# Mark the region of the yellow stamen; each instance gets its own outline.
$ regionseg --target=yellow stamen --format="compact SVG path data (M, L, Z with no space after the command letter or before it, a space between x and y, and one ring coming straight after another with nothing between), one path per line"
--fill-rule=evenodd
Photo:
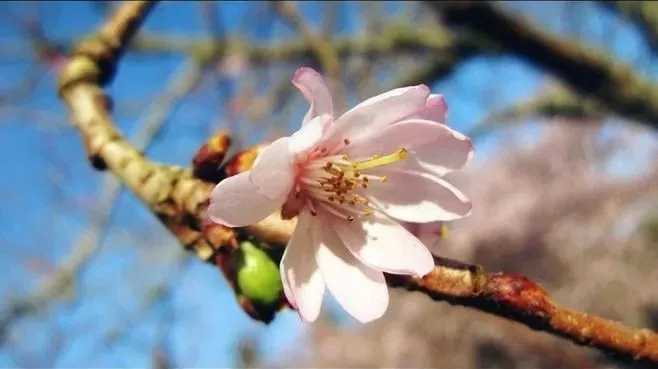
M391 164L407 158L408 152L405 148L401 148L390 154L381 156L375 156L370 159L357 162L353 164L353 170L364 170Z
M448 228L445 224L441 224L439 231L439 237L444 239L448 237Z

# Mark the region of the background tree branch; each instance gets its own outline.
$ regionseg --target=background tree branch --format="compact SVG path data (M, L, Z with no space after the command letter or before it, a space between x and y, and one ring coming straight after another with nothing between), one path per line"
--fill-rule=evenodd
M616 114L635 120L650 127L658 128L658 86L642 77L627 66L610 58L600 51L590 47L585 47L577 42L563 39L543 31L517 15L512 16L490 2L448 2L444 3L428 2L427 6L435 11L436 15L455 27L460 27L462 32L471 32L476 36L494 45L502 51L517 55L561 78L573 90L587 97L593 98Z

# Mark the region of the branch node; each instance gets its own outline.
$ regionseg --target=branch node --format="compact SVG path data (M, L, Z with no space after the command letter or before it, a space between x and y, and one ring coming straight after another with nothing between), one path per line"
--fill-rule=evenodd
M218 132L209 139L197 152L193 159L193 175L198 178L213 183L217 183L224 178L224 173L220 168L226 153L230 146L231 140L229 134L225 132Z
M541 286L522 275L517 274L495 273L489 276L485 286L484 285L485 294L490 295L493 300L510 307L516 311L522 311L527 314L542 319L547 319L553 314L555 307L545 290Z
M100 85L104 85L111 81L116 71L116 64L117 54L120 50L119 46L114 43L102 34L96 34L83 40L78 44L75 50L75 55L83 55L88 57L95 61L101 70L101 75L99 81L98 81Z
M93 168L97 170L102 171L106 170L108 167L106 161L97 153L93 154L91 154L88 158L89 161Z
M59 76L58 89L60 96L63 96L63 91L69 87L78 83L85 82L92 84L96 84L102 79L102 71L98 64L90 57L83 55L77 55L72 57L63 69Z
M224 167L224 171L226 174L226 176L232 176L250 169L254 162L259 152L264 146L255 146L255 147L242 151L236 154L228 161Z

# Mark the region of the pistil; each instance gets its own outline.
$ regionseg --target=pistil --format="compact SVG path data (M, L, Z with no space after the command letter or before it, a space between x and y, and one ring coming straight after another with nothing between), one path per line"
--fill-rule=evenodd
M386 177L362 172L380 167L393 164L408 157L408 151L404 148L400 148L392 153L385 155L376 155L366 160L352 161L345 155L333 155L325 157L316 157L304 166L302 174L298 179L297 193L304 192L306 199L306 205L312 215L317 215L317 205L330 213L348 221L353 221L358 217L371 215L375 209L370 205L365 192L372 182L386 182ZM345 140L343 144L348 145L350 140ZM316 153L321 151L316 149Z

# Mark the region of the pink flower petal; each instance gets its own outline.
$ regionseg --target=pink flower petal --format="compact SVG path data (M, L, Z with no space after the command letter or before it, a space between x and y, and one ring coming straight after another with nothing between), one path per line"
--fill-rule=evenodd
M363 137L354 141L343 151L353 158L369 157L375 154L388 154L403 147L409 151L410 157L416 160L421 166L413 169L422 168L433 173L434 175L441 176L450 171L461 169L473 156L473 146L469 138L445 125L426 120L416 119L409 119L390 125L368 137ZM407 163L399 163L404 166L409 165L411 161Z
M310 225L311 217L306 211L299 216L296 228L284 252L280 265L280 271L285 294L290 303L296 307L302 319L308 322L315 321L320 312L325 286L322 276L315 261L314 254L318 247L317 241L313 239Z
M405 87L392 90L366 100L344 114L334 122L330 134L334 142L339 142L346 138L353 141L358 139L361 136L369 136L387 126L403 119L423 109L424 109L426 100L429 94L429 88L424 85L416 85L418 86Z
M322 76L317 72L311 68L307 67L300 67L294 74L291 82L297 87L304 96L310 105L309 109L303 121L303 125L307 123L317 116L324 114L333 115L333 104L331 95Z
M247 171L225 179L218 184L214 189L211 195L211 201L207 213L210 219L214 222L231 227L240 227L256 223L269 215L278 209L283 202L270 199L258 193L257 188L249 179L250 173Z
M379 173L387 176L386 183L372 182L368 189L368 194L373 203L379 207L390 216L403 221L422 223L437 221L446 221L458 219L469 215L472 207L470 200L452 185L444 180L435 176L389 169L381 169Z
M294 155L304 154L315 147L323 138L326 128L331 121L332 117L326 114L323 114L311 119L308 123L304 125L290 137L289 146L290 152Z
M293 163L293 156L289 149L289 137L284 137L275 141L267 147L259 154L251 171L250 179L257 187L259 193L273 200L280 200L281 203L285 200L292 187L294 179Z
M474 155L473 146L471 140L457 131L451 130L453 134L453 139L444 139L415 148L414 155L419 164L426 170L434 175L441 176L451 171L458 170L464 167L467 163L471 161Z
M421 242L401 225L382 214L376 213L362 221L348 222L337 220L332 222L334 228L341 239L354 256L371 267L390 273L422 276L430 272L434 266L433 258L430 253Z
M438 222L422 223L414 223L404 222L402 225L423 243L433 255L440 256L441 254L440 242L443 236L443 222L437 221Z
M443 124L447 124L447 105L443 96L439 94L431 94L427 99L424 109L423 109L409 118L417 118L424 119L436 122Z
M314 228L314 232L322 239L316 254L316 259L328 289L338 302L348 313L361 322L365 323L381 317L387 309L389 296L383 273L370 268L358 261L345 247L332 228L318 223Z

